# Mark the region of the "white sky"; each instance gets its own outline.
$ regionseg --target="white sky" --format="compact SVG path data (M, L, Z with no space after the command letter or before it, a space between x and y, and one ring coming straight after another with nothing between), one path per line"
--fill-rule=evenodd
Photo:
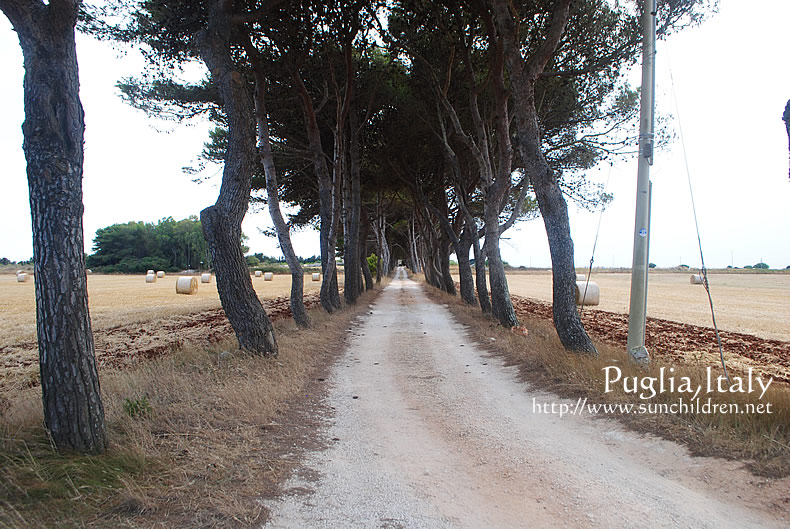
M752 1L720 0L720 11L701 27L684 32L659 45L657 64L657 113L676 115L669 75L670 63L674 78L707 267L752 265L762 260L775 268L790 266L790 182L788 178L788 141L781 115L790 94L790 70L786 66L787 43L786 21L790 19L790 3L785 0L761 0L759 10ZM120 78L138 73L142 62L133 51L125 56L90 38L78 36L82 102L86 113L84 192L86 251L90 249L96 229L133 220L153 222L170 215L177 220L195 214L216 200L220 176L218 167L207 169L211 181L198 185L180 169L195 159L207 137L208 124L185 126L169 122L155 122L121 102L114 85ZM32 236L21 128L23 113L21 49L8 21L0 15L0 71L4 72L0 95L3 106L0 124L0 159L3 163L0 203L0 256L19 261L32 257ZM653 187L651 260L660 266L699 265L699 257L681 144L678 140L666 151L657 153L652 175ZM636 172L636 158L613 167L608 188L616 200L603 214L595 258L596 266L630 267L632 250ZM537 219L507 233L502 246L503 258L513 265L548 267L550 259L542 220ZM588 265L600 214L581 211L571 204L570 211L577 266ZM275 240L260 235L257 228L271 225L266 212L248 214L242 228L250 238L251 251L279 255ZM317 232L295 234L296 253L307 256L319 253ZM591 171L592 179L605 183L609 166Z

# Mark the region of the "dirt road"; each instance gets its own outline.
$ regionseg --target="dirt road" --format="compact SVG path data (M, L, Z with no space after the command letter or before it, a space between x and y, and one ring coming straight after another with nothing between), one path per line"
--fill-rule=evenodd
M534 527L788 527L790 488L787 480L776 482L752 476L737 463L691 457L678 445L627 431L610 420L547 413L546 405L568 403L517 381L514 368L507 368L469 339L447 309L428 300L415 282L396 278L353 331L353 339L328 381L326 438L330 448L309 454L304 469L288 482L280 499L266 501L273 514L267 528L511 528Z

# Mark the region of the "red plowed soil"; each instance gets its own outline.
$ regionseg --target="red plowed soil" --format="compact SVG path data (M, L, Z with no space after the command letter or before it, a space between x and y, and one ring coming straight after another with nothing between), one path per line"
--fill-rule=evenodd
M186 344L209 345L231 336L233 331L222 308L189 314L174 316L165 319L117 326L94 331L95 349L99 367L122 367L162 355ZM37 342L31 341L0 347L0 387L10 385L34 386L38 384L38 359ZM290 317L289 299L284 296L273 299L264 299L262 303L269 317L274 320ZM307 309L320 303L318 293L312 293L305 296L304 300Z
M655 318L647 317L646 346L653 356L672 362L679 361L704 365L717 365L719 353L714 329ZM790 342L766 339L746 334L719 330L727 366L740 371L752 367L779 381L790 383ZM628 315L586 308L582 312L582 320L589 333L597 339L622 347L627 345ZM532 299L511 295L518 317L536 316L550 321L552 317L552 304Z

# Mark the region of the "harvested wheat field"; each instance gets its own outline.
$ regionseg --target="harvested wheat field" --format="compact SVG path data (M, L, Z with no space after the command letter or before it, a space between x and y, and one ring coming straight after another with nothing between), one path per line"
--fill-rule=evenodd
M744 374L751 368L778 381L790 383L790 326L786 323L790 317L787 300L790 289L790 274L752 274L721 273L709 275L723 351L729 368ZM712 327L707 296L703 286L689 284L690 273L659 273L649 275L646 345L652 356L668 362L705 366L719 365L720 360L716 337ZM594 338L625 349L627 340L630 273L597 273L591 279L601 287L601 305L583 309L582 319L587 330ZM508 280L515 308L520 318L538 317L548 321L552 320L551 299L551 272L546 272L508 273Z
M708 274L716 315L716 320L720 329L752 335L767 339L790 341L790 274L718 273ZM649 278L647 316L712 328L711 318L707 295L703 286L690 284L691 271L684 273L673 273L651 272ZM594 309L625 314L629 313L630 273L598 273L594 271L591 280L599 285L601 294L600 304ZM508 283L512 294L548 302L552 300L551 271L521 273L508 271Z
M232 335L232 330L222 310L213 275L210 283L200 283L197 292L191 295L176 294L177 274L168 275L151 283L146 283L145 275L136 275L92 275L88 277L89 303L96 347L97 360L100 366L121 366L163 354L187 343L204 344L219 341ZM18 283L14 275L0 275L0 389L37 384L38 368L34 282ZM252 283L272 319L289 316L290 275L275 275L272 281L265 281L263 277L252 277ZM317 304L320 282L313 282L309 273L304 282L306 306ZM342 285L342 273L338 279Z

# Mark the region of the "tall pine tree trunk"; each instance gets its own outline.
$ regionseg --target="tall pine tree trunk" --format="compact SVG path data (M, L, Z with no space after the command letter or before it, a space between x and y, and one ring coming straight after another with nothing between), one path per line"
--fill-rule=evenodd
M7 15L18 35L23 53L25 70L24 87L25 118L23 131L32 220L37 328L42 395L45 423L57 450L96 454L104 452L107 445L104 413L97 370L88 304L84 256L82 191L84 116L79 96L79 81L74 31L79 2L66 0L50 3L0 0L0 9Z
M449 294L454 296L457 294L454 281L450 271L450 254L451 244L447 237L445 235L439 239L439 263L441 274L442 289Z
M464 302L470 305L477 305L475 294L474 278L472 273L469 254L472 243L472 235L469 230L465 227L458 242L456 253L458 261L460 289L460 295Z
M310 323L304 304L304 272L292 244L289 228L283 217L280 207L276 168L271 145L266 104L266 78L257 52L248 38L245 42L245 48L253 65L256 84L255 95L255 110L260 144L259 149L261 161L264 169L268 199L267 203L269 212L275 228L280 246L291 274L290 308L295 322L301 327L309 327Z
M379 196L379 202L376 209L376 218L374 221L374 232L377 243L377 264L376 283L380 282L382 277L388 274L389 268L390 250L386 235L387 225L386 215L382 210Z
M486 280L484 252L481 250L480 245L477 225L466 204L465 195L461 186L456 184L456 193L459 198L459 204L464 215L464 230L469 234L475 262L475 281L479 303L483 314L491 314L491 303Z
M344 251L345 257L344 298L347 304L355 304L362 290L362 270L360 266L360 258L362 253L360 249L360 222L361 200L359 135L360 129L357 116L356 109L352 108L350 112L350 126L351 130L349 151L350 157L350 181L345 184L346 208L346 226L344 240Z
M319 190L319 210L320 224L319 233L322 273L322 281L320 289L320 301L322 306L327 312L331 313L337 310L332 293L332 282L334 278L336 289L336 272L335 249L332 235L334 230L333 226L337 221L334 215L334 186L326 162L314 106L309 93L297 69L291 68L291 75L297 87L302 107L312 160Z
M413 273L420 273L422 270L417 242L417 236L414 217L412 217L409 222L409 228L408 232L409 236L409 257L410 263L409 265Z
M223 0L215 0L209 9L208 27L196 34L199 51L223 100L228 126L228 143L221 187L216 203L200 212L201 222L211 254L217 281L217 287L223 308L242 349L259 354L276 356L278 351L272 325L254 289L241 247L241 224L248 208L253 170L255 166L255 117L248 84L244 77L234 69L230 54L231 24L231 6Z
M365 283L365 290L371 290L374 286L374 280L367 260L368 254L368 242L370 222L366 208L361 208L360 215L360 263Z
M519 325L510 296L503 263L501 258L499 244L500 239L498 217L498 206L487 202L485 206L486 211L485 234L485 252L487 256L490 282L492 314L502 325L508 328Z
M534 83L555 51L568 20L570 0L562 0L555 3L545 39L538 50L527 60L522 57L514 23L507 0L490 0L497 27L502 37L506 59L510 70L512 95L516 126L516 146L527 173L531 179L546 230L551 254L553 274L553 320L559 337L566 349L583 352L597 353L582 324L575 302L575 272L573 249L566 203L554 174L543 155L534 96Z
M490 297L487 285L485 261L486 259L484 251L480 248L479 239L475 233L473 237L472 249L475 261L475 280L478 297L481 309L484 314L491 314L492 310Z

